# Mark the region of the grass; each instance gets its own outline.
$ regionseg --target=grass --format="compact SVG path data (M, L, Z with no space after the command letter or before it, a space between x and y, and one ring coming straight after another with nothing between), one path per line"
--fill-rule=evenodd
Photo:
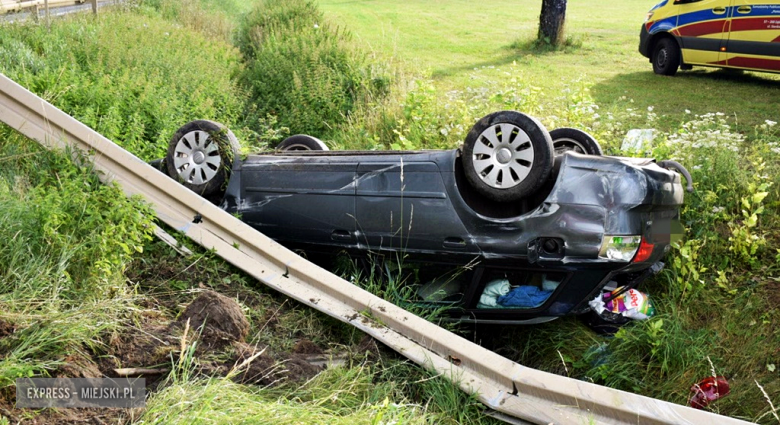
M539 117L550 128L566 126L580 127L594 134L608 153L626 155L619 150L623 136L630 128L653 128L659 131L654 148L630 154L677 159L692 170L698 192L687 196L682 216L687 228L687 243L668 257L665 274L643 287L657 301L659 316L627 326L614 338L597 337L575 318L527 328L479 326L472 337L503 354L526 365L686 405L691 384L714 373L729 377L732 393L711 407L716 412L771 424L776 421L757 381L775 401L780 393L780 381L776 373L779 318L774 307L778 292L780 224L777 219L780 151L776 126L780 77L773 74L749 72L738 74L700 67L671 78L654 75L650 65L637 51L639 26L652 3L629 1L609 4L569 3L567 26L569 45L557 52L533 47L539 5L496 0L476 11L473 3L462 1L409 1L401 8L391 1L351 2L321 0L320 5L330 19L351 29L357 39L417 70L416 82L386 107L396 118L388 148L453 147L461 142L472 121L495 109L518 109ZM385 139L381 125L354 123L378 141ZM365 122L380 122L386 118L367 114ZM344 137L339 143L351 147L357 138Z
M149 239L151 219L141 216L150 212L137 198L127 199L118 187L101 185L91 170L77 167L62 154L46 152L3 126L0 130L0 158L4 159L0 179L0 321L18 329L11 337L0 339L0 390L9 387L16 378L49 374L63 364L67 356L83 357L102 350L104 336L118 329L132 306L132 291L124 284L124 271L131 258Z
M156 9L145 6L137 6L114 13L107 13L96 21L89 13L55 21L48 32L43 27L21 24L0 26L0 71L143 159L150 160L164 156L170 138L179 127L194 119L208 119L221 122L232 127L242 139L249 139L250 133L241 131L247 118L244 114L245 97L231 78L241 70L241 58L237 50L225 41L214 40L207 34L192 30L182 30L181 24L164 19Z
M326 370L310 381L298 387L259 388L239 385L225 379L213 379L176 383L167 387L152 398L138 424L243 424L262 423L289 424L312 423L347 424L384 424L388 423L421 424L459 424L463 423L492 424L499 422L478 414L480 406L475 399L464 394L441 377L432 376L405 363L393 361L386 364L357 364L347 368L337 367ZM425 394L426 399L419 399L419 393ZM418 401L409 398L414 396Z
M777 75L754 73L739 75L699 69L670 78L653 75L650 64L636 52L639 24L650 5L635 0L594 7L593 2L569 4L568 43L562 51L533 48L539 4L492 0L479 11L465 0L392 2L386 0L349 2L322 0L318 4L334 27L350 31L356 44L385 77L387 97L356 98L355 108L329 124L332 148L450 148L458 145L476 118L498 109L517 109L538 116L551 128L568 125L592 131L607 152L678 159L692 171L698 192L688 196L682 213L688 240L667 256L667 271L644 287L657 303L658 317L627 326L613 338L597 337L574 318L531 327L478 327L470 337L525 365L685 404L691 384L714 372L729 377L733 393L713 405L713 411L765 423L776 422L767 399L777 401L780 391L776 302L780 300L780 203L780 133L776 113L780 80ZM7 387L14 377L51 374L72 356L98 355L142 303L174 317L199 286L234 294L245 306L252 324L249 342L263 342L288 351L302 337L332 348L354 345L361 336L354 329L275 294L203 250L185 261L158 242L146 241L142 204L125 199L61 156L44 153L2 128L0 138L0 279L0 320L17 327L13 338L0 338L0 387ZM258 117L241 76L247 60L231 43L239 21L252 5L245 2L148 0L138 5L93 17L85 16L54 21L51 30L25 25L0 26L0 70L147 160L161 156L174 129L195 118L215 119L231 126L248 145L261 146L284 133L274 116ZM151 398L143 423L225 423L270 418L295 422L350 422L473 423L492 422L481 415L479 404L444 381L396 359L383 357L378 364L331 370L306 384L272 389L240 386L223 379L177 380ZM643 152L620 152L620 142L628 129L636 127L659 129L654 146ZM351 264L344 273L359 276Z
M486 68L483 72L490 78L502 78L501 69L515 61L529 84L539 88L550 100L541 102L549 110L551 100L556 98L575 80L587 81L593 99L603 110L610 111L632 108L643 111L652 105L659 116L659 128L668 131L677 126L686 109L695 114L723 112L742 132L777 116L780 75L748 72L742 75L706 68L695 68L671 78L654 75L649 61L638 53L639 29L646 13L656 2L635 0L595 5L591 2L573 2L568 4L566 30L573 46L554 52L539 51L529 47L536 34L540 7L539 3L495 0L480 5L464 0L409 0L400 8L393 0L360 1L320 0L319 4L330 20L350 29L357 39L376 50L401 59L409 66L429 73L441 93L475 87L470 75L474 69ZM635 120L626 122L626 130L632 125L645 124Z

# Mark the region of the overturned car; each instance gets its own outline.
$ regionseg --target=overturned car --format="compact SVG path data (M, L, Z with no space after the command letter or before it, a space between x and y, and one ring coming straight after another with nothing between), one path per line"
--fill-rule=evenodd
M441 151L329 151L321 141L303 134L286 139L276 150L238 159L235 136L221 125L208 121L192 121L173 136L166 159L155 161L158 168L187 187L211 199L259 231L290 248L310 254L344 252L358 258L403 258L404 266L394 268L408 290L404 302L444 310L453 320L501 323L540 323L564 315L588 312L588 302L610 286L633 287L663 267L659 261L670 246L671 236L679 231L678 217L684 191L677 170L684 174L692 191L690 176L674 161L603 156L596 140L576 129L557 129L549 133L536 119L515 111L501 111L486 116L474 125L461 148Z

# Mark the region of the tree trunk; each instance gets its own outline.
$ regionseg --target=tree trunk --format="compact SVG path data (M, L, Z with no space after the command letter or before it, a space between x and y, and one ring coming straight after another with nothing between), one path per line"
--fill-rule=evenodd
M538 40L550 45L557 46L564 42L564 30L565 16L567 0L542 0L542 6L539 25Z

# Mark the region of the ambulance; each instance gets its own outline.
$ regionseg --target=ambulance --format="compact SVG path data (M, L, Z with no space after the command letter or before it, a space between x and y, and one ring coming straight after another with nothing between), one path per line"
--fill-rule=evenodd
M654 72L663 75L674 75L678 69L688 70L695 66L707 66L773 72L780 72L780 0L664 0L649 11L641 29L639 51L652 62Z

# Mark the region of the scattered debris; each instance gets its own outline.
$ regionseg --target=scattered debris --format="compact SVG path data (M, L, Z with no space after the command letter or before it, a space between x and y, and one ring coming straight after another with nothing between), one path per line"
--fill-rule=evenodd
M171 370L167 368L156 369L144 368L120 368L112 370L119 377L131 377L147 375L159 375L168 373Z
M610 292L605 292L589 302L590 307L597 313L601 314L606 311L613 314L617 314L630 319L639 320L643 320L647 319L655 314L655 309L648 295L634 289L628 289L625 287L619 287Z
M623 140L621 147L621 151L639 151L651 148L655 137L656 129L630 129L627 133Z
M710 376L703 379L698 383L692 386L690 390L693 394L688 402L690 406L697 409L702 409L709 405L710 403L727 395L730 391L730 387L726 378L722 376Z

